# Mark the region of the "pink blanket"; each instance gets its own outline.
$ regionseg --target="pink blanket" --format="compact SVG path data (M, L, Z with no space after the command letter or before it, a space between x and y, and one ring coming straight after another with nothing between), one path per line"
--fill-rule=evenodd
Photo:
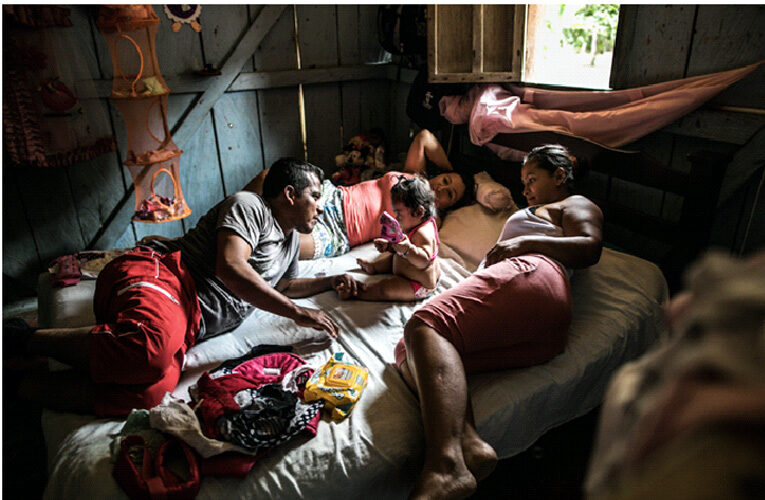
M611 147L618 147L632 142L669 124L698 107L721 91L750 73L760 66L761 62L729 71L670 81L637 88L615 91L555 91L511 86L509 91L496 84L476 85L464 96L445 96L439 102L441 114L451 123L458 124L470 122L470 140L477 145L487 144L499 133L552 131L584 138ZM496 145L487 145L504 159L521 160L523 152Z

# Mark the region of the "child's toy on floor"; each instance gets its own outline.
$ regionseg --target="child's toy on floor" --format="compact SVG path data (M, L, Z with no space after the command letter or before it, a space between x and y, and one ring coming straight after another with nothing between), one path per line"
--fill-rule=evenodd
M368 371L365 367L349 363L343 362L344 352L337 352L319 370L315 371L306 384L304 394L305 401L310 402L322 398L325 402L325 409L331 410L333 420L341 420L349 414L359 399L367 383Z

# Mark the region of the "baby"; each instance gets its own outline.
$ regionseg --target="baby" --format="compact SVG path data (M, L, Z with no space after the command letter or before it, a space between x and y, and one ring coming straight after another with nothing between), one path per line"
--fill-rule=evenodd
M363 271L369 274L391 273L395 276L367 285L366 289L358 291L356 298L372 301L410 301L423 299L433 295L440 278L440 267L436 258L439 246L438 232L435 219L435 196L427 181L420 177L407 179L402 177L391 189L392 210L404 234L399 242L394 243L382 238L376 238L373 243L381 255L372 260L356 259ZM352 297L350 291L341 286L336 289L339 297L344 300Z

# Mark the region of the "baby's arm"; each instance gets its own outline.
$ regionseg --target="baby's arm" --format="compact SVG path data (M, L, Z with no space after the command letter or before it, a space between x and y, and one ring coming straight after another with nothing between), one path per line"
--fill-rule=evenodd
M419 269L425 269L430 266L432 262L431 257L436 249L435 232L429 227L422 227L412 235L412 239L406 238L399 243L391 243L390 245L398 256L405 259L415 267Z

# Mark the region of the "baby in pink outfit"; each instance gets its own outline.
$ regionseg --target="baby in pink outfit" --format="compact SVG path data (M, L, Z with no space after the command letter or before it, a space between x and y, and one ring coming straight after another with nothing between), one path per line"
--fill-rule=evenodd
M439 244L438 231L435 219L435 211L434 194L427 181L419 177L407 178L402 177L391 189L392 211L404 234L399 242L392 242L382 238L375 238L374 243L381 255L372 260L356 259L363 271L369 274L392 273L394 276L369 284L366 289L358 292L356 298L373 301L412 301L429 297L434 293L440 278L440 269L437 257ZM341 299L352 298L349 291L341 287L336 290Z

